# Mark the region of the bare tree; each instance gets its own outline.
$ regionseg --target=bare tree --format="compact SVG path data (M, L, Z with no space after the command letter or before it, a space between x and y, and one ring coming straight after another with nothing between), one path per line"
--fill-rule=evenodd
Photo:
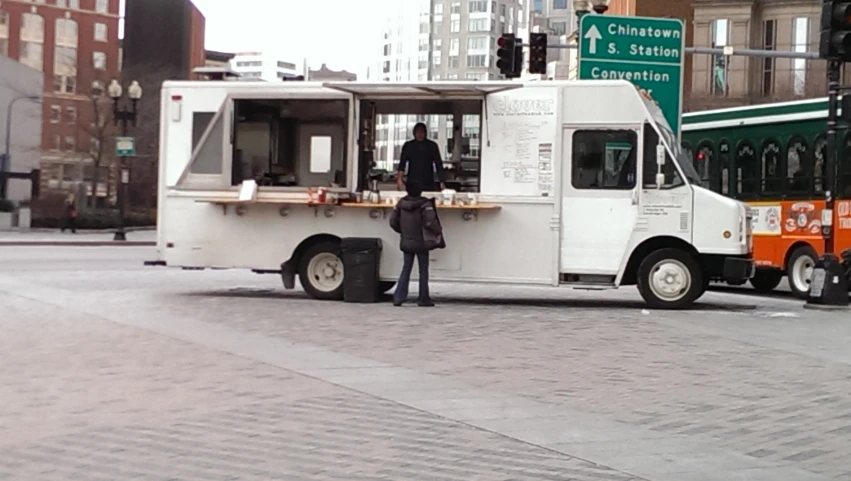
M89 198L89 207L95 208L98 196L98 186L100 182L100 174L101 168L108 157L105 150L110 138L114 136L115 130L113 124L113 107L112 100L105 95L104 88L92 89L87 102L91 113L90 122L87 122L85 118L78 119L78 127L89 141L88 147L84 152L92 160L91 194Z

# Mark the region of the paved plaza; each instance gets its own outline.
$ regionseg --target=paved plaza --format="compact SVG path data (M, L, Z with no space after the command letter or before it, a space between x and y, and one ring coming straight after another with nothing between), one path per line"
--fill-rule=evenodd
M851 319L848 314L805 311L800 302L783 297L759 298L730 291L710 292L692 312L647 311L634 289L602 293L515 287L434 285L435 309L317 302L298 291L283 291L278 278L235 271L187 271L141 266L155 255L151 247L5 247L0 247L0 406L0 480L89 480L216 481L220 480L557 481L804 481L851 480Z

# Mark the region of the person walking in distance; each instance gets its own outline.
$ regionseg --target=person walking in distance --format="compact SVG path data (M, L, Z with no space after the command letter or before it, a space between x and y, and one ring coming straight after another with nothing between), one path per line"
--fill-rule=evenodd
M419 282L418 305L422 307L430 307L434 305L429 292L429 251L445 247L442 229L436 210L434 200L423 197L421 184L414 182L408 182L406 187L407 195L400 200L394 209L390 219L390 225L393 230L400 234L400 249L403 253L404 259L403 267L394 294L394 306L401 306L407 299L409 291L409 285L415 257L418 262L419 272Z
M76 234L76 222L77 212L75 203L75 199L73 195L69 195L65 202L64 211L64 215L63 224L61 230L64 234L65 231L70 229L73 234Z
M425 192L442 191L445 187L445 175L439 147L435 142L426 138L427 128L425 124L421 122L416 124L413 131L415 138L406 142L402 147L396 181L398 190L404 190L405 176L407 169L407 182L418 183ZM438 178L439 183L435 182L435 172Z

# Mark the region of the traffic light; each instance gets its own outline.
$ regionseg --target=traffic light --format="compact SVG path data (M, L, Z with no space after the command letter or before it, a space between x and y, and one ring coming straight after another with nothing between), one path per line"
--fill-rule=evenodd
M498 46L497 55L497 66L501 74L507 78L516 78L520 76L520 69L517 68L516 55L517 51L516 38L514 34L503 34L497 41ZM522 54L522 45L520 48Z
M530 45L529 72L533 74L546 74L547 70L547 33L530 33Z
M851 2L831 0L824 0L821 21L821 37L819 53L821 58L837 60L845 62L851 61Z

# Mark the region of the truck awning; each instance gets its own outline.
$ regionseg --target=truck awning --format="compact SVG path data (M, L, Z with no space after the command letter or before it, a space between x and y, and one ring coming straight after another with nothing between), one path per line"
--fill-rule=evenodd
M524 85L519 82L476 82L472 81L462 82L418 82L414 83L382 82L367 83L347 81L323 83L324 87L330 88L354 94L363 97L401 97L405 98L416 97L422 98L469 97L483 97L488 94L520 88Z

